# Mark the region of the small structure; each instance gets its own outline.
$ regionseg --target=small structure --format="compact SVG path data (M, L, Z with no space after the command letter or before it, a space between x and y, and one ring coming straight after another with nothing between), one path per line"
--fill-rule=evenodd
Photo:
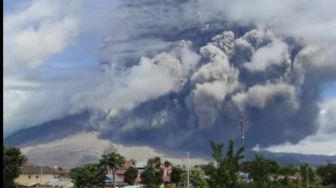
M162 179L164 183L171 183L171 176L170 176L172 171L172 167L170 164L166 166L167 165L164 165L163 170L163 172Z
M127 185L129 184L125 183L124 178L126 170L122 170L124 169L120 170L116 170L114 173L115 177L115 184L113 182L113 173L109 173L106 175L105 184L107 186L117 185L115 186L122 187Z
M21 169L21 173L18 178L15 179L15 183L20 187L30 187L47 186L51 187L53 186L57 186L57 185L62 183L63 187L68 184L70 184L67 177L67 173L65 171L57 170L54 169L47 166L35 166L31 164L25 164L19 169Z
M128 168L132 167L134 162L131 160L126 160L123 165L122 169L118 169L114 171L111 169L109 169L106 175L105 184L107 186L111 186L116 185L118 187L123 187L129 184L125 183L124 177L125 179L125 174ZM113 182L113 174L115 177L115 185Z

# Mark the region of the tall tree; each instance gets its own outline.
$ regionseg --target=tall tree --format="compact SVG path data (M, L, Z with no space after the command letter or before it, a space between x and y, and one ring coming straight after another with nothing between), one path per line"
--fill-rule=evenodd
M288 177L293 176L300 170L294 166L289 164L285 164L283 165L279 165L277 173L275 177L273 178L277 178L274 180L277 181L283 185L285 185L289 186L291 182L292 181L293 183L293 180L289 180L291 179ZM284 178L279 178L278 175L284 176L282 177ZM294 181L299 181L297 180L296 180Z
M71 178L73 183L75 184L76 188L97 188L104 187L106 177L104 168L100 167L102 166L98 164L86 164L86 165L72 169L71 168L70 177Z
M209 188L209 186L205 178L205 174L203 170L200 168L196 168L192 170L191 169L190 176L190 182L194 187L201 188Z
M278 170L278 165L275 161L267 159L260 155L256 155L254 159L252 161L248 161L243 164L242 165L243 170L248 173L249 173L250 178L253 178L253 180L257 186L261 188L266 187L264 188L269 187L270 183L270 175L272 174L276 174Z
M317 174L321 177L323 186L324 185L335 185L336 187L336 164L333 164L329 163L329 164L321 166L320 165L317 169Z
M314 171L309 165L308 163L305 163L300 165L300 174L302 178L300 179L302 179L302 183L305 185L314 183L316 180L316 175Z
M142 182L146 187L151 188L156 188L161 187L159 186L163 183L162 176L162 172L160 170L152 168L153 167L146 167L145 171L141 174L141 178Z
M147 166L149 166L156 169L160 169L161 167L161 158L157 156L157 157L152 158L147 161Z
M184 172L186 171L181 168L177 167L173 167L172 169L171 176L171 181L177 185L182 181L182 177L183 173L186 173Z
M20 173L20 166L27 160L26 157L22 154L21 153L20 149L16 148L10 147L9 148L4 146L3 149L3 179L4 187L8 188L12 188L15 187L14 179L18 177Z
M126 183L128 183L130 185L134 185L136 177L137 177L138 173L138 172L137 168L133 167L130 167L130 169L129 167L125 173L125 178L124 178Z
M225 156L223 154L223 144L218 144L211 142L212 156L217 164L212 163L208 164L204 169L205 172L208 177L207 180L210 187L215 188L233 188L238 186L238 179L239 163L244 157L243 153L244 151L244 147L240 147L235 153L234 148L234 141L230 140L228 145L228 149Z
M104 167L106 173L110 168L113 172L113 182L115 186L115 171L119 168L123 167L124 161L125 163L125 158L122 156L116 153L112 152L112 153L103 154L101 160L100 158L99 164L103 167Z
M156 157L148 159L147 164L147 165L144 172L141 175L141 179L143 184L147 187L152 188L156 188L160 186L163 182L162 175L163 173L161 167L161 158L159 157Z

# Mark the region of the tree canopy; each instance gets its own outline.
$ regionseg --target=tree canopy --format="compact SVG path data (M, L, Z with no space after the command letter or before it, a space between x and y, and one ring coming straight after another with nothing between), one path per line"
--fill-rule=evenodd
M4 187L9 188L15 187L14 179L18 177L20 174L20 166L27 160L26 158L21 152L19 148L9 147L5 147L4 145L3 150L3 179Z
M336 187L336 164L333 164L329 163L329 164L321 166L317 168L317 174L321 177L323 186L324 185L335 185Z
M81 188L94 188L103 187L105 184L106 174L105 176L105 171L100 165L96 163L91 163L93 164L87 164L81 167L78 167L71 170L70 175L71 178L76 187Z
M136 177L137 177L138 173L138 172L137 168L133 167L130 167L130 169L129 167L125 173L125 177L124 178L126 183L128 183L130 185L134 185Z
M240 147L235 153L234 148L234 143L232 139L229 142L227 151L225 157L223 154L223 144L218 144L211 142L212 156L217 164L211 163L204 168L205 172L207 176L207 181L210 187L215 188L235 188L238 184L238 179L239 163L244 157L243 153L244 151L244 147Z

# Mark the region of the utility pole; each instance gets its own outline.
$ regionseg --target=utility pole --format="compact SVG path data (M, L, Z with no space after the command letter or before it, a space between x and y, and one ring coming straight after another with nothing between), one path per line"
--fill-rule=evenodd
M191 187L190 186L190 174L189 159L189 152L187 152L187 188Z
M40 170L40 182L39 187L41 187L42 179L43 169L43 165L41 165Z

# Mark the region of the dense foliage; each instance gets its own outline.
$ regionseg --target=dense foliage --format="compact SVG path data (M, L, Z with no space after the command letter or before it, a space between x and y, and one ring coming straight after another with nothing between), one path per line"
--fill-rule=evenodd
M216 144L211 141L212 152L212 156L217 164L211 163L204 168L208 183L211 188L233 188L238 186L238 176L237 176L239 169L239 161L244 158L243 151L244 153L244 148L240 147L237 152L234 152L234 142L230 139L226 155L223 155L223 144Z
M212 154L214 161L206 165L196 166L190 169L189 177L189 181L192 187L199 188L302 188L306 187L315 188L323 188L323 185L327 185L330 187L336 187L336 164L330 164L318 167L317 169L311 167L307 164L302 164L297 166L286 164L279 164L275 161L266 158L260 155L256 155L252 160L241 162L244 157L244 147L240 147L235 151L234 142L230 140L225 154L224 152L224 145L211 142ZM76 168L71 171L71 177L77 187L102 187L104 183L106 171L110 169L118 169L123 167L124 157L115 153L104 154L98 164L89 164L82 167ZM187 172L185 168L177 167L167 161L162 164L160 156L148 159L145 169L141 175L142 183L145 187L152 188L159 188L163 183L163 167L172 166L172 171L170 175L171 182L177 186L181 185L185 186L187 183ZM133 185L138 174L137 168L129 167L125 174L125 182L131 185Z
M20 166L27 160L25 156L22 154L21 153L20 149L11 147L5 147L4 145L3 150L3 183L4 187L9 188L14 188L15 186L14 179L18 177L20 174Z
M123 166L125 159L124 157L119 154L113 152L111 153L103 154L99 162L100 166L102 166L105 170L105 172L108 172L108 169L112 169L114 172L117 169L121 168ZM115 182L115 175L113 172L113 182Z
M182 182L182 177L184 172L185 174L185 170L184 170L181 168L177 167L173 167L172 170L170 177L171 175L171 181L176 184L178 184Z
M141 175L142 182L146 187L151 188L157 188L163 183L162 176L162 172L159 170L155 169L151 167L147 167L143 173Z
M129 167L125 173L125 177L124 178L126 183L130 185L134 185L136 178L138 174L138 172L137 168L133 167L130 167L130 169Z
M323 186L324 185L334 185L336 188L336 164L330 164L329 162L329 164L318 167L317 172L317 174L321 177Z
M252 161L248 161L243 164L242 163L242 168L245 172L249 173L249 177L253 179L255 183L256 184L261 188L266 187L264 188L269 187L269 185L271 181L271 176L272 174L276 174L278 169L278 165L275 161L267 159L259 155L256 155L254 159Z
M106 171L102 168L100 164L86 164L86 165L72 169L70 173L70 176L73 182L77 188L95 188L104 187L106 177L105 172Z

